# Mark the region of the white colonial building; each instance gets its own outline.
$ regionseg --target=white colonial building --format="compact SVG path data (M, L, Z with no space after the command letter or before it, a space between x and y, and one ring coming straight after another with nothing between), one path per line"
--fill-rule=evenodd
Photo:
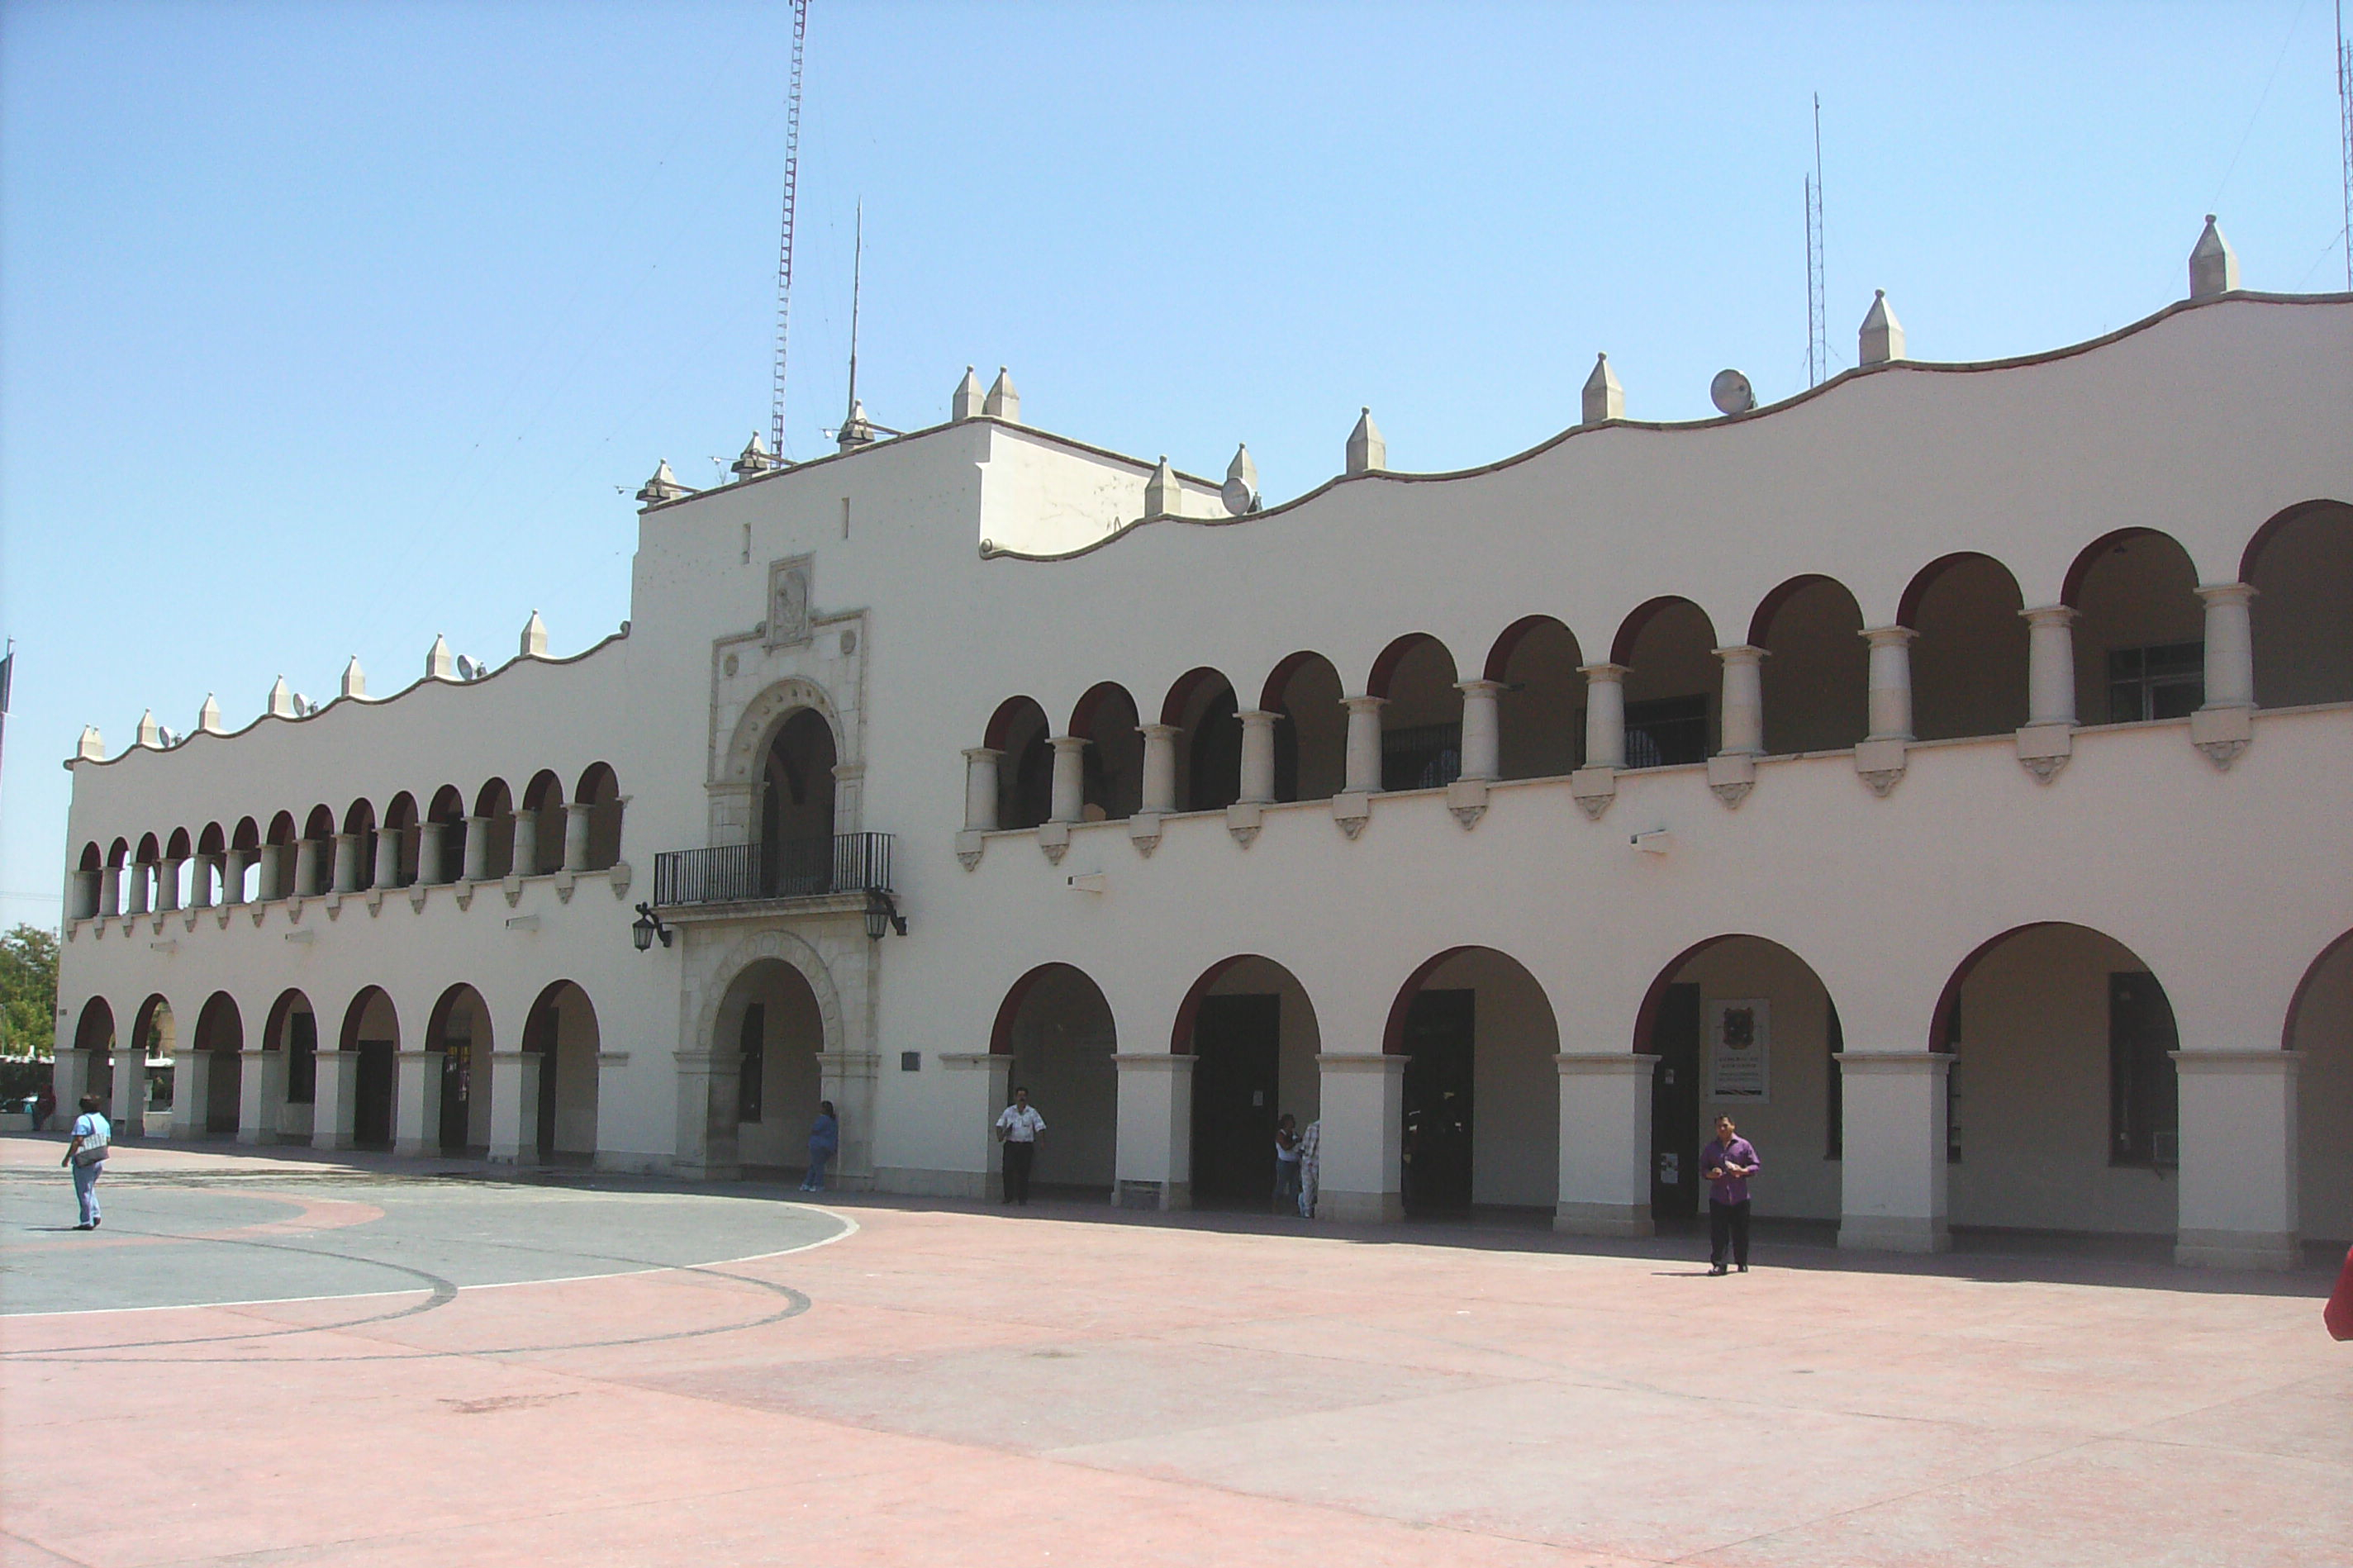
M1340 479L1260 510L1244 458L1226 488L1024 426L1009 381L958 388L951 422L789 468L749 450L734 484L691 494L662 470L645 490L628 623L585 653L552 658L535 616L517 659L480 673L436 646L417 683L309 708L285 694L233 734L211 707L172 744L150 722L119 756L86 733L74 770L58 1079L61 1097L111 1084L121 1121L158 1135L459 1152L714 1177L798 1163L815 1100L840 1107L848 1184L974 1197L994 1191L994 1112L1024 1082L1050 1121L1039 1179L1147 1206L1261 1197L1277 1112L1322 1121L1324 1215L1361 1222L1480 1205L1544 1209L1562 1229L1630 1235L1694 1205L1695 1145L1726 1109L1766 1152L1759 1213L1835 1221L1845 1246L1936 1249L1957 1226L2171 1237L2184 1262L2284 1265L2304 1240L2353 1238L2353 298L2247 294L2210 225L2185 301L2099 341L2002 363L1915 363L1883 300L1863 326L1862 367L1775 406L1676 426L1631 420L1607 363L1597 365L1578 426L1532 451L1459 474L1392 473L1367 416ZM168 1125L120 1061L146 1047L176 1061Z

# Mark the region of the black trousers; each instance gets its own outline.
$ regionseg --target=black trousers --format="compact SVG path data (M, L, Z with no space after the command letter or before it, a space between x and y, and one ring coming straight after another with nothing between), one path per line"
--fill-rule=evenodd
M1008 1141L1003 1146L1003 1202L1026 1205L1029 1202L1030 1176L1036 1146L1034 1142Z
M1728 1247L1732 1255L1732 1260L1743 1268L1747 1266L1749 1256L1750 1218L1751 1202L1746 1200L1735 1204L1725 1204L1711 1200L1709 1207L1711 1237L1711 1261L1715 1267L1724 1267Z

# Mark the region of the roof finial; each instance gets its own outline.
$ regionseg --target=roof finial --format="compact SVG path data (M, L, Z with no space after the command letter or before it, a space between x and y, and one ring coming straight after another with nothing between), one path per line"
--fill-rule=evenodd
M1387 462L1385 439L1371 417L1369 406L1363 406L1359 420L1348 438L1345 453L1345 473L1352 476L1385 469Z
M104 747L100 731L96 725L86 725L79 737L77 747L76 760L104 762Z
M225 733L221 711L215 694L208 693L200 709L196 723L197 731L217 734Z
M1182 494L1181 487L1166 455L1162 455L1154 472L1146 483L1145 496L1145 514L1147 519L1177 515Z
M287 719L301 718L293 693L282 673L275 680L266 700L266 710L269 715Z
M457 677L455 661L444 637L438 634L428 651L426 666L426 679L454 680Z
M359 661L354 654L350 659L341 678L340 686L340 697L350 699L364 699L365 695L364 675Z
M2240 289L2238 266L2234 251L2219 230L2215 215L2210 214L2205 216L2205 226L2189 258L2191 300L2211 298Z
M963 422L984 413L984 395L972 366L968 364L965 369L964 375L952 395L951 417L954 422Z
M546 657L548 643L547 629L538 612L534 607L521 635L519 650L522 657L543 658Z
M987 395L983 407L984 414L1013 424L1020 424L1020 398L1008 370L1000 365L998 375Z
M761 433L755 430L743 452L729 469L741 480L781 468L782 462L768 447Z
M1597 362L1582 390L1582 424L1593 425L1624 417L1624 394L1622 386L1609 364L1606 353L1597 354Z
M150 710L143 712L136 726L134 742L136 746L161 749L163 744L160 726Z
M683 498L691 492L679 481L665 458L659 461L657 470L635 495L641 503L657 504Z
M1858 363L1866 366L1903 360L1906 357L1905 331L1886 300L1884 289L1874 290L1874 300L1858 331Z

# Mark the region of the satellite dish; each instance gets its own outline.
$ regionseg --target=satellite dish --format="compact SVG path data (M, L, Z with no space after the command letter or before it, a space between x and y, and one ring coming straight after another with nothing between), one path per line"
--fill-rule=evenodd
M298 717L306 717L317 712L317 706L303 695L298 692L293 694L291 699L294 714Z
M464 681L471 681L479 678L480 667L470 656L459 655L456 660L456 668L460 679Z
M168 749L175 746L180 743L182 737L177 733L167 727L159 727L158 735L163 747Z
M1225 509L1233 516L1243 516L1255 510L1258 503L1258 497L1249 483L1239 477L1226 479L1220 489L1220 497Z
M1710 395L1715 406L1725 415L1736 415L1749 411L1757 405L1752 385L1745 374L1735 369L1728 368L1718 373L1711 383Z

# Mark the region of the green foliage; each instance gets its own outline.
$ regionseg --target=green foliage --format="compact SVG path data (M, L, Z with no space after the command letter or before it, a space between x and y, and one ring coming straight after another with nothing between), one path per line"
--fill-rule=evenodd
M59 942L55 933L21 922L0 937L0 1053L16 1057L50 1058L54 1051Z

